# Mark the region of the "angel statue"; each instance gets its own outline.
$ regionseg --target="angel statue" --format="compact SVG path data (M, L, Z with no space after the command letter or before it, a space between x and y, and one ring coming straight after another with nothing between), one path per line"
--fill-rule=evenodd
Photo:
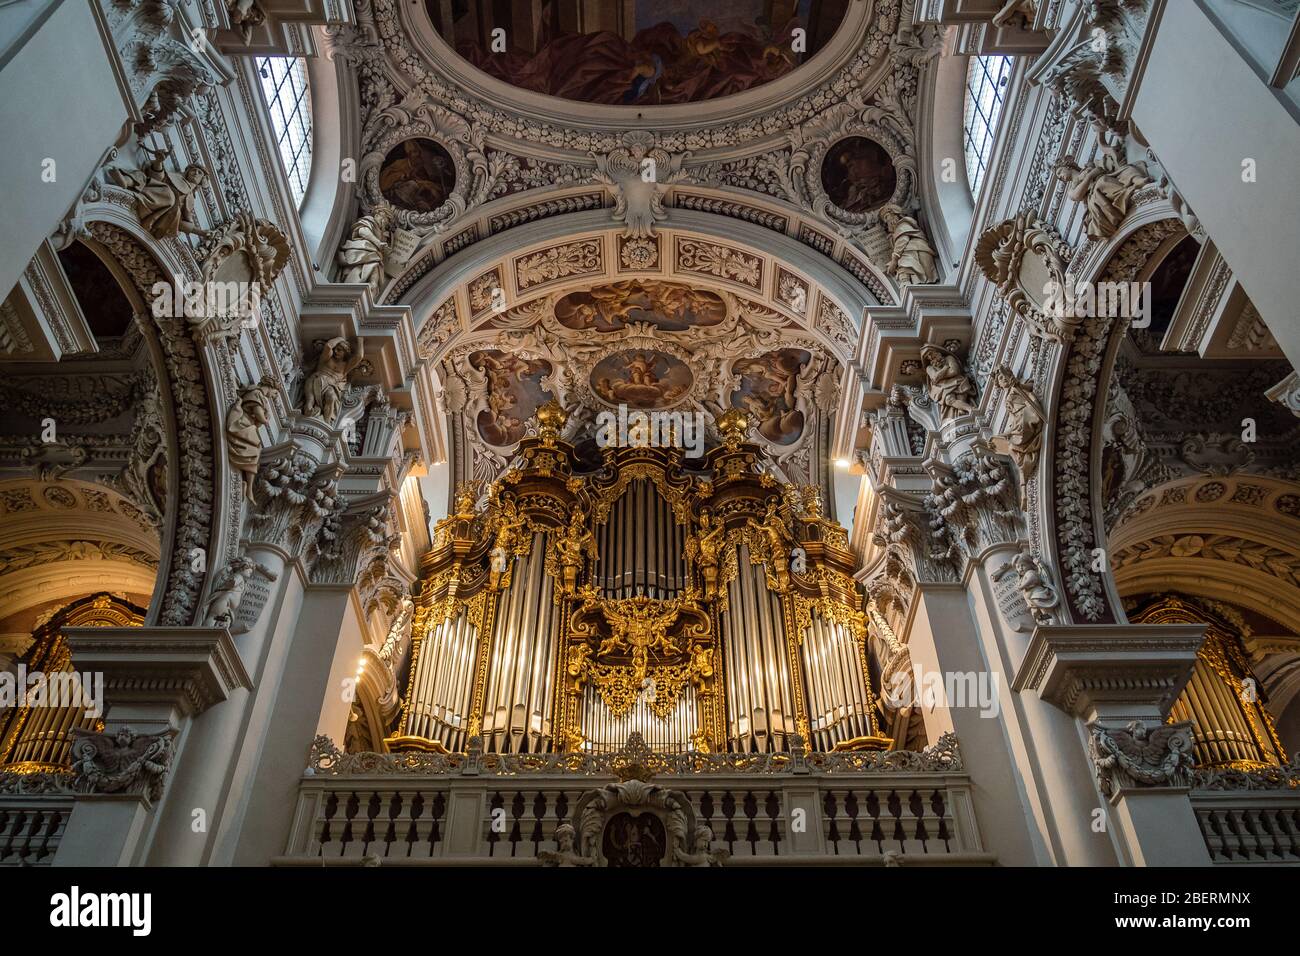
M692 845L689 852L679 846L674 847L674 857L678 865L685 867L720 867L730 855L730 850L723 848L715 851L710 848L715 836L709 826L702 824L697 827L693 837Z
M570 823L562 823L555 829L556 851L547 850L539 851L537 857L547 866L568 868L573 867L594 867L597 861L592 857L582 856L575 850L576 834L575 828Z
M1028 546L1024 546L1012 561L1017 577L1017 585L1036 623L1043 624L1051 622L1051 610L1059 605L1059 597L1055 588L1051 583L1052 579L1050 572L1040 559L1033 554Z
M716 522L712 520L710 511L706 508L701 511L699 532L688 537L686 544L686 555L689 561L699 564L704 581L704 597L712 597L716 589L719 558L726 526L720 521Z
M364 362L364 340L358 337L355 358L352 354L352 347L346 338L336 337L328 340L317 340L318 354L316 370L307 378L304 388L303 414L322 419L331 427L337 422L342 410L343 397L348 387L349 376Z
M576 588L577 577L583 566L584 555L589 556L594 563L597 557L595 540L591 531L585 527L582 514L576 510L572 513L566 535L560 536L556 544L563 573L563 589L565 594L574 595Z
M176 238L181 232L202 236L208 232L197 224L194 209L194 193L207 181L208 173L202 166L191 164L182 172L165 169L165 160L171 155L167 148L155 149L141 142L141 149L151 157L140 169L107 168L105 175L114 184L133 193L135 197L135 210L143 227L156 239Z
M239 401L229 409L225 428L227 445L231 464L242 476L245 496L251 505L255 505L254 489L261 449L260 427L268 423L270 400L266 382L241 390Z
M1021 503L1025 501L1025 491L1036 472L1041 450L1046 414L1034 394L1032 382L1019 380L1007 366L1000 366L993 371L993 380L996 386L1005 390L1006 398L1007 420L1003 434L994 439L994 446L998 451L1009 455L1015 463L1021 475L1022 489Z
M778 511L778 500L772 497L768 502L763 521L759 522L752 518L747 520L747 527L762 534L765 539L768 552L769 564L775 575L778 585L778 590L785 591L788 584L788 563L786 557L794 543L793 535Z
M952 351L936 345L928 344L921 349L922 359L925 364L928 394L939 407L943 418L972 412L975 408L975 388L969 377L965 374L960 361Z

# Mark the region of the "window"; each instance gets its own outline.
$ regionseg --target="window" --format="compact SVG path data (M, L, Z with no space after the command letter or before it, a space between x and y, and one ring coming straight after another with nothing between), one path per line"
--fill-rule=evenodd
M256 60L264 96L283 165L296 203L301 206L310 174L312 145L311 107L304 62L301 58L263 57Z
M968 180L973 196L977 199L985 177L999 117L1012 66L1012 58L1005 56L977 56L970 59L966 87L963 142Z

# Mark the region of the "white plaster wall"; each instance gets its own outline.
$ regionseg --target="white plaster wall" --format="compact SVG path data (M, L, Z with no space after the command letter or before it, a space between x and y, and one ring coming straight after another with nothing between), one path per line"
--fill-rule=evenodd
M0 129L4 129L4 145L0 152L0 222L4 223L5 234L0 244L0 295L10 291L42 240L50 234L79 197L105 151L113 145L129 115L88 0L63 0L0 72ZM47 158L55 159L56 182L42 182L42 162Z

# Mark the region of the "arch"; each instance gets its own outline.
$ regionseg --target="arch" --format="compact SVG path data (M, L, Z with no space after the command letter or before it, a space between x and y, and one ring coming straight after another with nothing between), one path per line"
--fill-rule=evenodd
M1044 445L1052 468L1046 469L1043 501L1054 504L1043 525L1046 539L1039 543L1053 557L1064 581L1065 607L1072 621L1084 623L1112 623L1125 621L1112 573L1094 571L1095 552L1106 540L1101 481L1105 398L1121 342L1130 322L1127 317L1085 317L1059 350L1045 394L1049 397L1047 436ZM1152 193L1116 234L1105 242L1086 242L1071 258L1072 270L1080 283L1100 281L1128 282L1139 280L1168 245L1187 235L1185 226L1165 200Z
M446 352L489 313L469 302L470 287L492 275L501 283L507 310L556 291L627 279L675 279L743 295L770 307L818 334L842 361L851 360L868 308L878 304L876 298L847 270L789 236L775 234L759 226L693 210L677 210L652 240L628 239L603 210L589 210L530 223L488 238L439 264L400 297L421 318L416 330L422 358L429 359ZM782 290L782 277L803 283L802 310ZM636 269L632 249L651 249L654 265Z
M97 243L131 280L124 288L141 317L140 326L151 351L162 397L162 413L168 444L168 504L161 540L159 576L147 617L148 622L174 626L190 625L197 619L208 566L215 566L219 539L216 535L225 497L218 492L228 486L225 458L214 454L214 448L223 447L213 431L223 411L217 399L223 390L223 380L209 346L198 347L182 317L156 315L150 305L156 283L173 285L195 272L179 264L164 265L171 257L137 231L139 226L110 207L88 211L83 241Z
M0 483L0 585L0 622L8 622L3 629L13 632L15 623L100 590L148 600L156 588L160 537L147 516L126 498L105 485L65 478L48 480L14 479Z

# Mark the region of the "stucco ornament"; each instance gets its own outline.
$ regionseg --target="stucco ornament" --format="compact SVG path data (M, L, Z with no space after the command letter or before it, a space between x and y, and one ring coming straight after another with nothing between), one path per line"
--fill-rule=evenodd
M1193 740L1190 722L1150 727L1135 719L1122 728L1106 728L1095 722L1090 725L1090 752L1094 763L1099 790L1108 798L1118 797L1124 789L1143 786L1189 787L1194 761L1192 756Z
M1003 296L1014 313L1024 318L1037 336L1060 343L1070 340L1080 324L1085 311L1075 307L1077 295L1075 278L1069 271L1070 250L1067 244L1032 212L1026 212L991 227L980 236L975 251L976 264Z
M688 178L682 169L683 162L689 158L690 153L672 154L654 145L654 135L644 131L634 131L623 135L623 145L604 154L588 153L596 164L595 180L616 189L614 219L625 224L625 236L631 238L645 238L654 235L654 224L667 218L663 200L669 186Z
M71 756L75 790L85 793L135 793L149 807L160 798L174 753L172 743L177 730L170 730L157 734L139 734L128 728L123 728L112 734L94 732L73 728L74 741Z

